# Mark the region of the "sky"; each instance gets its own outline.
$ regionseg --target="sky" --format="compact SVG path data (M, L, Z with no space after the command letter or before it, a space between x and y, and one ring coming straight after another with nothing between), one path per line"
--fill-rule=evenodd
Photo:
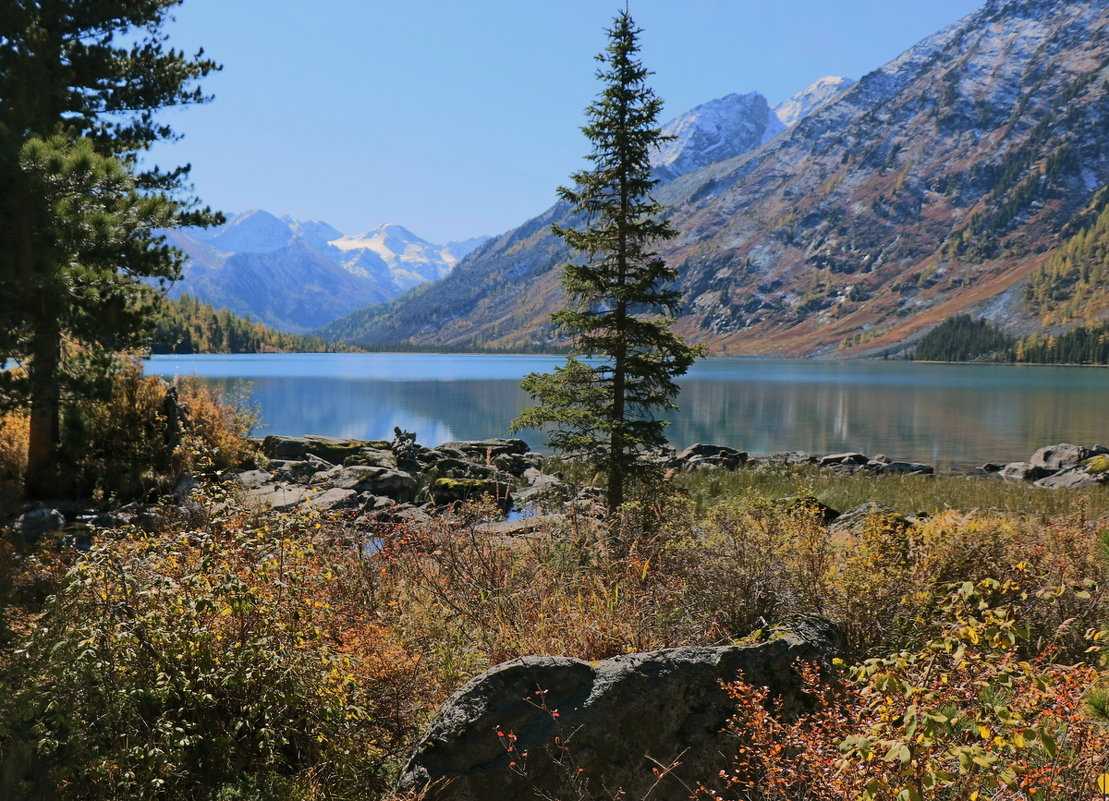
M585 109L600 90L593 56L606 46L606 31L623 0L184 0L168 30L170 44L191 54L199 47L224 67L201 84L215 98L208 104L163 112L184 139L157 146L149 159L165 166L191 163L194 188L203 202L230 214L258 208L303 220L322 220L352 236L384 223L398 223L434 243L505 232L553 204L556 187L582 166L590 145L580 132ZM629 11L641 29L641 61L655 73L648 83L664 101L663 121L704 102L734 92L760 91L774 106L826 74L858 78L889 61L920 40L979 8L983 0L934 0L906 3L886 0L629 0Z

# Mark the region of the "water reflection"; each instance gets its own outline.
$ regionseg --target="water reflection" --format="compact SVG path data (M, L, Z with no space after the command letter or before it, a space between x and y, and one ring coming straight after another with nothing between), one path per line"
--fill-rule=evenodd
M1109 390L1109 371L1098 369L716 359L698 364L682 383L681 410L673 419L668 436L679 447L697 442L729 444L757 454L792 449L824 453L851 449L932 463L942 470L969 470L983 462L1024 459L1039 446L1067 440L1084 444L1109 441L1109 417L1104 400ZM161 374L196 373L231 392L252 384L252 399L260 408L265 433L297 434L312 433L389 440L394 426L417 432L422 443L505 435L507 424L530 400L518 387L519 377L532 370L548 370L561 359L545 357L345 354L170 358L152 359L148 370ZM542 435L524 431L524 438L539 446Z

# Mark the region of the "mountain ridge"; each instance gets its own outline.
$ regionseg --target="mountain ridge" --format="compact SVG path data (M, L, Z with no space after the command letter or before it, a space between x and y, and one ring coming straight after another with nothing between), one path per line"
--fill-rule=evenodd
M1109 78L1109 7L1087 0L994 0L922 41L818 107L789 129L753 150L675 177L655 191L680 235L661 252L681 273L678 330L722 353L860 357L901 350L947 316L968 311L1002 321L1017 334L1041 324L1039 313L1025 302L1030 275L1067 241L1069 222L1098 212L1098 192L1109 176L1107 85ZM558 341L545 316L561 304L557 267L571 255L544 231L551 220L567 224L558 206L481 247L443 282L334 324L323 333L366 342L453 343L509 349L516 345ZM1109 305L1086 304L1086 314L1109 313Z

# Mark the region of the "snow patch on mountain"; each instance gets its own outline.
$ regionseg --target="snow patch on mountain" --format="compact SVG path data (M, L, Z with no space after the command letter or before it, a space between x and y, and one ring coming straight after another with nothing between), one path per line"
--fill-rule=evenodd
M662 134L674 138L660 146L652 162L656 174L663 180L669 180L707 165L745 153L783 131L785 127L771 111L765 97L756 91L745 94L735 93L701 104L666 123L662 128Z
M839 76L826 76L819 79L800 92L772 108L776 117L785 127L791 127L817 108L843 92L856 82L851 79Z

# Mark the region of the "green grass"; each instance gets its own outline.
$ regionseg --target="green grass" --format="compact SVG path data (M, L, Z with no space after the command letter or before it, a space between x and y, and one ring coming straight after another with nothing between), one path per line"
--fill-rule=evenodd
M970 510L995 510L1008 513L1047 518L1080 512L1090 519L1109 514L1109 487L1096 487L1077 491L1041 489L1021 482L1012 482L984 476L948 476L876 475L864 472L843 475L813 466L742 468L735 472L714 470L678 474L674 484L692 498L700 513L722 499L753 496L774 498L809 494L840 512L871 500L886 505L903 515L934 514L947 509Z

